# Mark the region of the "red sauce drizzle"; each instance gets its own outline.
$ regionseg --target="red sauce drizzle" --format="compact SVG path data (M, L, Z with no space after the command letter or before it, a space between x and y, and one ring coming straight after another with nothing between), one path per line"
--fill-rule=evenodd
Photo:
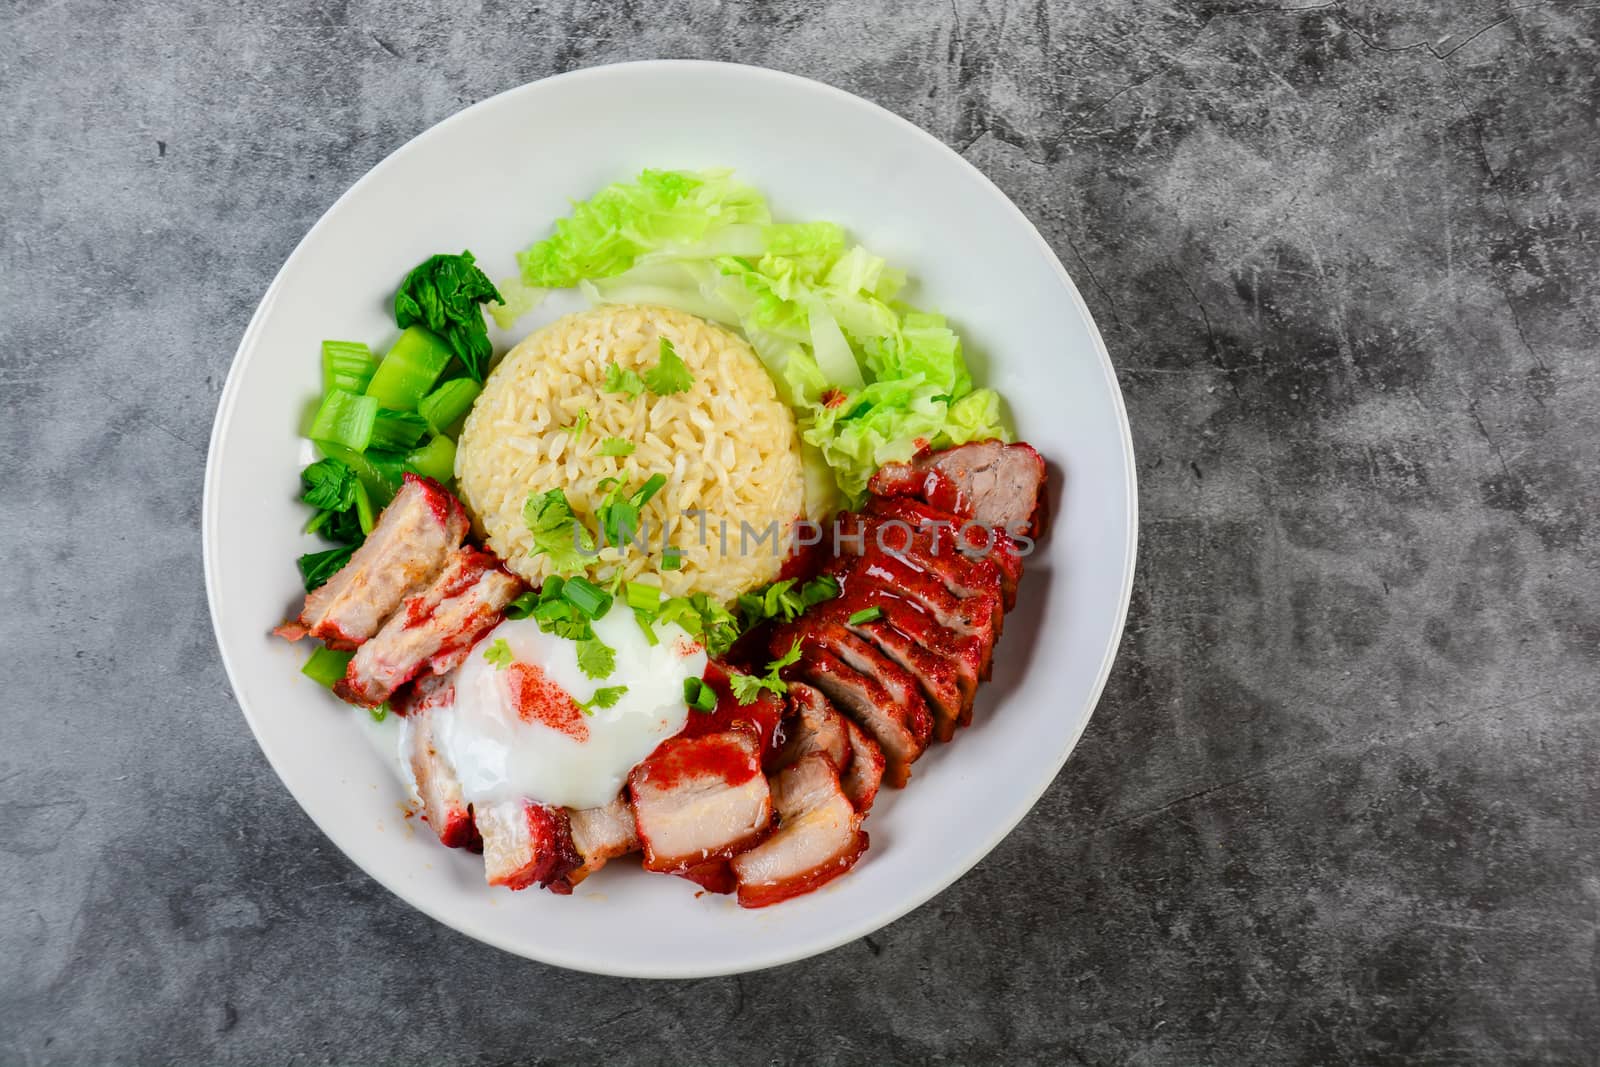
M517 662L509 666L505 672L510 691L520 716L525 722L541 724L570 736L580 743L587 741L589 733L583 712L571 695L550 680L538 666Z

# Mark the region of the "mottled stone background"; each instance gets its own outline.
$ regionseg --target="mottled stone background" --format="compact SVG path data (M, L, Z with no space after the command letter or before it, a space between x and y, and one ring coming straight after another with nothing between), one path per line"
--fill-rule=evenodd
M691 4L154 3L7 0L0 15L0 436L6 504L0 519L0 1062L607 1062L1422 1063L1595 1062L1599 1045L1600 581L1596 559L1600 299L1600 9L1593 3L1179 1ZM279 263L335 197L398 144L462 106L521 82L584 65L660 55L738 60L806 74L870 97L930 129L992 176L1039 225L1084 288L1122 377L1139 453L1144 541L1129 631L1105 699L1066 771L1019 830L953 889L889 929L816 960L740 978L657 985L566 974L482 947L408 910L329 847L271 774L236 710L213 645L200 577L199 490L211 415L239 335Z

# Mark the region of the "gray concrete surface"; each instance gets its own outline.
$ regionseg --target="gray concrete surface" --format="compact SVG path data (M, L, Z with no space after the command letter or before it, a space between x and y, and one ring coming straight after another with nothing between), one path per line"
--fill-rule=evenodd
M1581 3L1039 2L684 4L150 3L8 0L0 14L0 388L6 505L0 519L0 1063L440 1062L1595 1063L1599 1045L1600 578L1595 553L1599 431L1600 9ZM325 843L267 768L234 705L211 639L199 567L199 487L213 408L246 319L282 259L331 200L402 141L466 104L523 81L584 65L657 55L733 59L807 74L873 98L930 129L991 175L1041 227L1085 290L1121 373L1139 450L1145 537L1131 622L1107 696L1066 771L1022 827L960 884L892 927L816 960L741 978L658 985L565 974L484 948L409 911Z

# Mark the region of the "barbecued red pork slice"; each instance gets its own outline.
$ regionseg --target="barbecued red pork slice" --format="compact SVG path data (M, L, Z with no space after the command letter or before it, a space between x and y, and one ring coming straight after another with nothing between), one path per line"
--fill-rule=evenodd
M732 858L729 865L738 881L738 903L747 908L765 907L816 889L850 869L869 845L867 835L859 829L862 818L840 788L835 767L825 755L815 752L780 772L772 782L773 802L781 821L777 830L760 844Z
M331 648L353 649L372 636L407 596L427 586L444 567L450 552L462 543L470 524L462 505L436 481L407 473L402 488L381 514L373 530L342 569L320 587L308 594L299 617L274 632L293 641L306 635L321 639Z
M668 739L630 773L628 788L647 870L675 873L729 855L755 844L770 830L771 800L766 779L761 775L759 739L750 731L733 730L690 737L680 736Z
M902 788L910 778L910 766L925 750L931 731L931 718L921 700L907 706L896 701L881 682L846 665L829 651L810 643L794 670L797 675L817 688L842 712L853 719L877 741L886 758L886 776L892 785Z
M964 534L957 518L909 497L870 498L867 506L872 532L868 535L873 546L882 543L915 566L939 577L950 591L963 598L996 595L994 623L997 635L1003 623L1000 613L1012 607L1022 568L1021 558L1012 539L1002 531L967 530ZM915 538L906 538L907 526L916 532Z
M881 603L890 598L883 593L866 599L848 598L830 613L835 619L902 669L915 680L934 717L934 736L942 742L950 741L957 726L970 722L971 703L954 660L946 654L920 643L883 619ZM877 607L880 613L877 620L851 623L851 618L866 606Z
M475 822L483 842L485 869L488 884L518 890L537 884L560 894L571 893L570 873L583 863L573 843L568 816L565 810L528 800L502 802L475 809Z
M881 748L860 726L846 717L845 722L851 755L849 764L840 779L842 789L858 812L865 814L872 806L885 773L886 761Z
M872 476L868 488L871 493L887 496L903 495L917 497L938 508L1020 536L1037 536L1043 517L1043 493L1046 475L1044 461L1037 451L1025 443L1007 445L991 440L920 453L908 463L888 463Z
M482 847L470 807L464 798L460 781L449 762L437 748L434 726L435 707L429 706L413 707L406 720L405 729L406 752L423 818L446 847Z
M522 588L520 580L507 573L492 554L468 547L457 550L432 584L423 592L410 596L374 637L362 645L351 660L344 678L334 686L336 694L346 702L374 708L387 700L396 689L425 671L443 673L457 667L480 637L500 621L504 609Z
M956 674L961 689L963 706L969 710L979 681L988 676L993 647L992 632L988 640L944 626L920 605L883 591L869 589L859 592L859 601L855 600L856 592L852 592L852 602L879 607L882 621L909 638L918 645L945 660Z
M807 613L788 626L779 628L774 637L774 656L788 649L796 638L829 651L849 667L876 680L896 705L906 710L908 719L933 721L933 716L914 678L869 641L851 631L835 612Z
M825 755L837 770L846 767L850 757L849 741L844 719L818 690L802 682L795 681L788 684L787 695L795 716L789 736L773 764L778 769L789 766L809 755L819 753Z
M633 815L624 796L620 795L610 803L601 807L585 809L568 809L571 836L582 863L569 874L568 879L573 886L601 868L609 860L638 850L640 846Z

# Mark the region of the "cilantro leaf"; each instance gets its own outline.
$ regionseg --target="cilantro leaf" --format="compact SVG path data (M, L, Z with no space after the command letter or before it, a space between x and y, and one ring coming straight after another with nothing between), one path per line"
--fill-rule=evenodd
M469 250L458 255L439 254L429 257L409 273L395 295L394 310L397 325L402 329L420 323L445 340L475 382L483 383L492 357L492 348L480 305L491 300L504 305L504 299L491 281L477 266Z
M659 397L686 391L693 385L694 378L678 355L672 342L664 336L660 338L660 359L657 367L645 372L642 379L651 392Z
M766 673L760 676L734 673L729 674L730 687L741 706L753 703L764 689L782 697L787 691L787 685L780 677L780 670L797 662L801 656L801 641L796 637L787 653L768 663Z
M508 644L504 638L497 638L483 653L484 659L495 666L497 670L503 670L514 661L514 655Z
M585 553L594 554L595 548L592 538L574 513L562 489L556 488L541 494L530 494L523 507L523 519L533 538L534 548L529 555L547 555L555 571L567 573L582 570L585 564Z
M617 457L625 457L631 455L635 450L635 444L627 439L616 437L609 437L602 441L600 447L600 454L604 456Z
M615 650L603 643L598 638L590 637L577 641L577 660L580 670L590 679L603 679L608 677L615 671Z
M628 690L627 685L597 688L590 700L577 703L585 715L592 715L594 708L608 709L614 706Z
M624 370L613 361L607 365L605 381L603 387L606 392L625 393L631 398L636 396L645 389L645 384L638 373L630 369Z
M338 459L324 458L307 466L301 473L302 491L301 500L311 507L332 512L342 512L352 507L355 502L357 478L351 468Z

